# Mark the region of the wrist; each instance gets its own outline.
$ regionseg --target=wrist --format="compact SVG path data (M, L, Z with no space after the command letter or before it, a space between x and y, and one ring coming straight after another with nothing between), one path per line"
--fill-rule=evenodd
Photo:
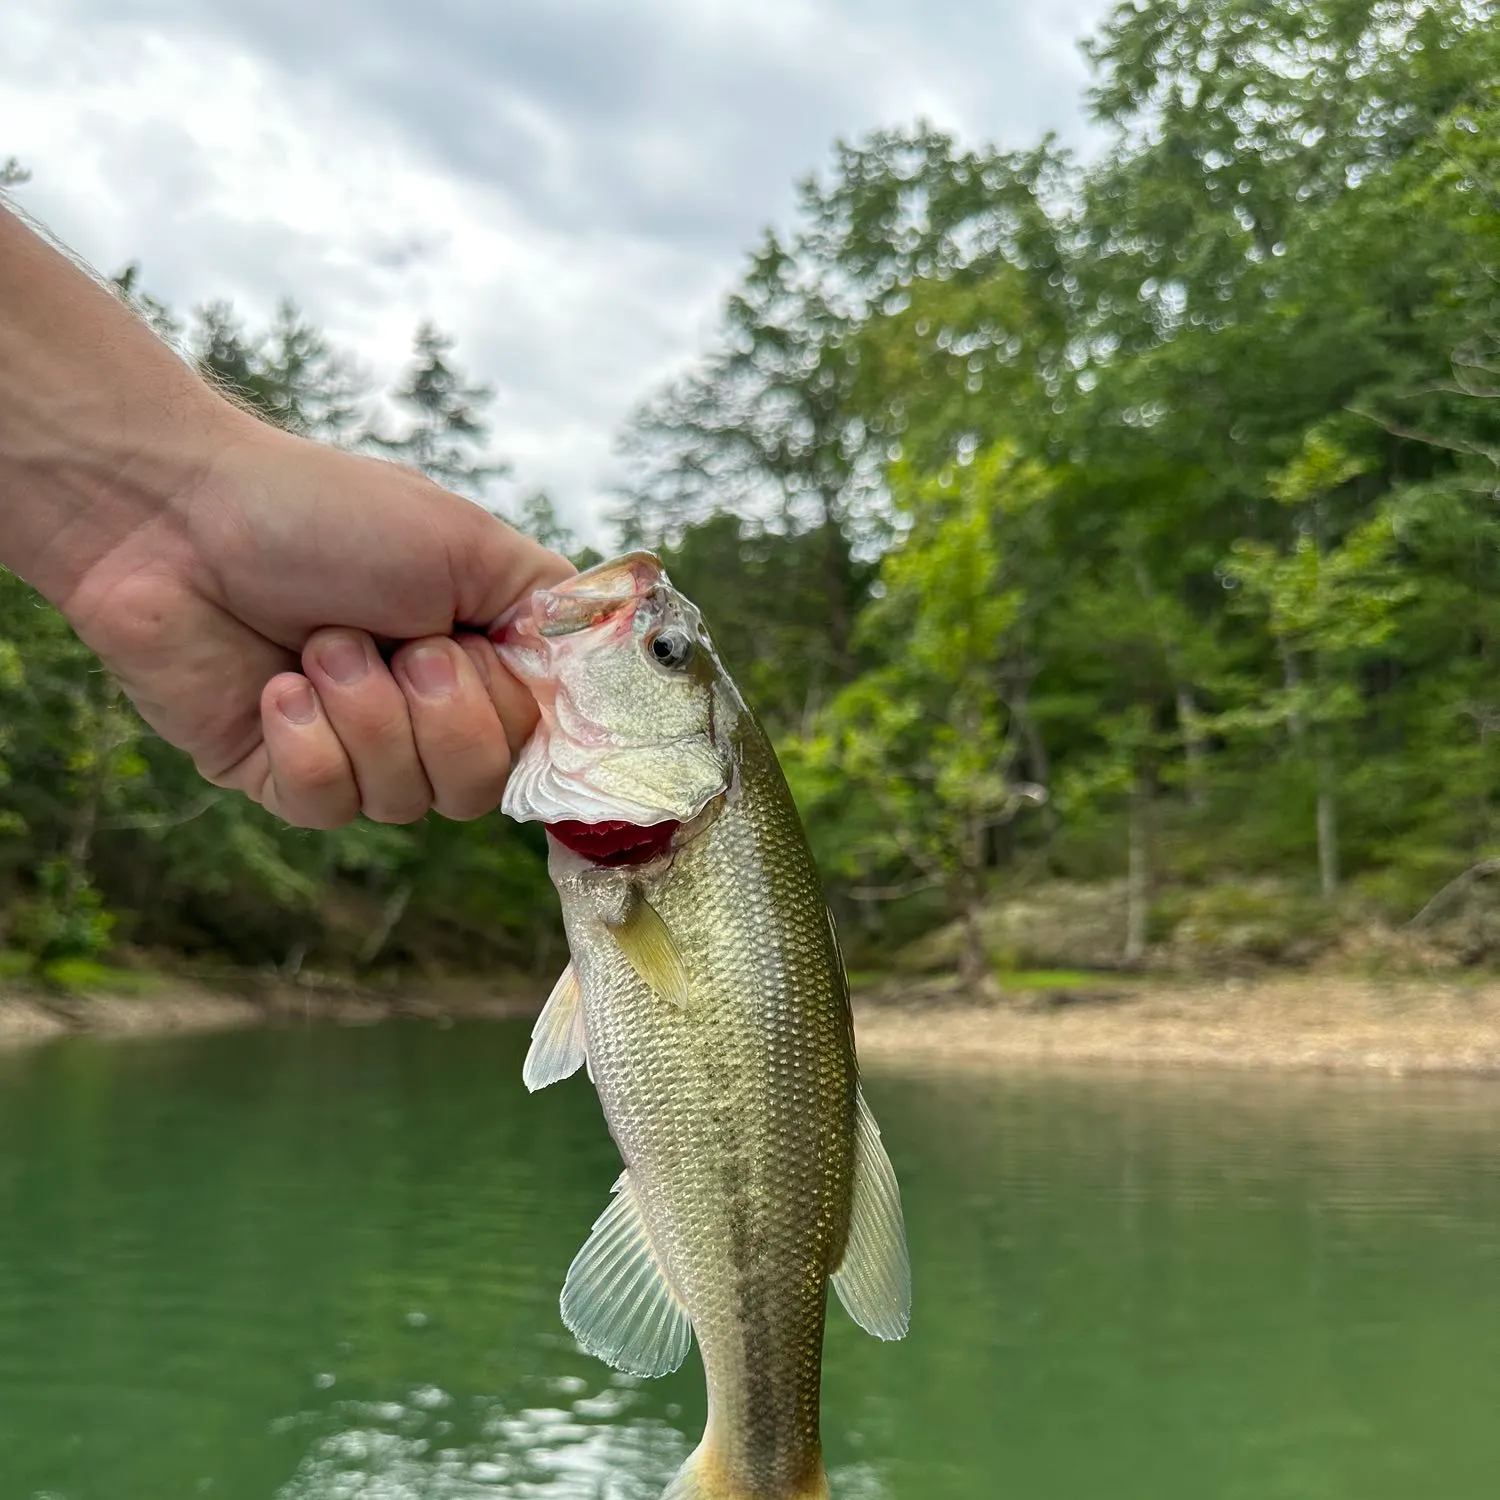
M0 207L0 560L63 610L83 579L126 538L149 526L195 486L217 453L241 426L255 422L216 393L128 309Z
M25 446L0 447L0 507L7 513L0 525L0 559L65 614L82 582L131 538L164 525L175 530L177 509L198 489L227 438L220 428L231 426L241 415L205 390L206 401L167 401L133 423L126 413L90 412L78 406L65 413L66 427L33 427Z

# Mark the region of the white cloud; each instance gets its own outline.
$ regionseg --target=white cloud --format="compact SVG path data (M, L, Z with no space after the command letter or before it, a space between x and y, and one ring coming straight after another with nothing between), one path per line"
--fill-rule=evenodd
M140 259L148 288L180 309L225 295L256 319L286 293L384 380L396 373L417 320L428 316L458 336L460 362L498 390L497 437L523 484L546 483L575 523L594 529L612 470L611 441L631 406L700 344L757 228L787 211L793 179L822 162L831 139L918 116L1020 147L1051 127L1080 140L1078 36L1103 9L1103 0L1021 0L981 9L957 0L772 0L754 8L723 0L577 0L530 7L266 0L254 7L184 0L65 0L7 20L0 60L0 157L14 153L36 173L22 202L104 271Z

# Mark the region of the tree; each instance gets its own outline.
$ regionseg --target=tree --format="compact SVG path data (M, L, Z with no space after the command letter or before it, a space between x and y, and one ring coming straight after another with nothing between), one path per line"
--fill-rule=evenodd
M793 247L769 231L742 284L727 303L723 344L702 366L647 403L634 417L626 449L637 470L627 516L635 534L653 541L680 536L684 526L716 509L771 520L784 532L815 531L821 542L829 663L840 675L848 675L850 618L845 607L850 563L849 531L880 481L878 467L870 457L861 424L848 399L853 374L841 348L845 319Z
M684 526L679 537L659 550L673 581L687 596L704 602L717 646L735 678L773 734L805 729L854 671L878 658L856 639L848 644L842 669L829 645L825 537L817 532L784 532L720 511ZM875 571L874 564L850 557L841 571L841 610L852 619L864 603Z
M510 467L488 453L489 425L484 413L494 393L483 385L469 383L450 361L454 340L425 321L415 335L412 361L404 381L392 394L392 402L408 416L404 431L394 436L370 428L365 439L371 446L417 468L450 488L482 500L492 480L508 473Z
M1013 776L1025 748L1006 689L1014 690L1010 661L1027 614L1023 554L1006 555L1006 522L1046 504L1046 481L1005 447L998 447L944 482L910 484L899 470L892 475L898 502L912 519L904 546L887 554L881 565L881 592L861 617L861 633L888 644L887 661L839 693L806 741L792 748L793 779L807 791L841 778L837 796L867 799L877 818L861 820L844 858L870 880L894 876L901 891L924 885L941 890L948 910L962 925L960 976L970 987L988 983L988 963L981 919L996 832L1046 792Z
M1298 757L1310 767L1316 791L1316 836L1320 890L1326 899L1337 894L1340 876L1337 818L1341 730L1361 713L1361 698L1352 674L1359 656L1387 643L1396 628L1395 611L1411 597L1414 585L1401 579L1392 565L1394 533L1389 514L1380 512L1351 530L1336 547L1328 544L1324 512L1332 495L1365 472L1365 461L1345 451L1328 432L1316 429L1306 434L1299 456L1270 478L1273 498L1297 513L1297 537L1288 553L1246 538L1235 545L1226 575L1244 588L1248 606L1264 610L1282 671L1281 686L1263 691L1258 706L1221 718L1221 728L1285 726Z
M633 417L623 445L632 470L624 514L628 537L651 541L678 536L687 523L722 509L770 530L813 533L821 539L829 666L841 678L850 676L852 613L845 608L855 558L883 545L889 520L884 468L907 423L905 404L913 392L864 371L866 356L882 353L862 336L874 320L907 309L921 283L971 284L1008 256L1050 258L1050 237L1037 232L1039 182L1052 158L1046 149L1022 165L997 153L964 151L949 136L920 123L910 130L879 131L857 144L838 143L831 172L799 184L796 225L789 233L768 230L726 307L717 344L695 369L646 402ZM1005 343L982 314L964 334L960 358L970 361Z
M518 529L543 545L570 558L580 571L604 560L603 555L593 548L581 543L571 527L561 520L549 495L543 488L525 494L520 502L514 522Z
M347 446L357 440L363 408L371 398L367 380L350 358L334 349L322 332L307 321L289 299L280 300L271 323L259 333L248 333L228 303L216 302L199 309L185 338L188 350L206 376L278 426L302 436Z
M8 873L22 882L27 894L9 910L7 941L44 967L68 959L93 957L107 945L112 924L97 886L93 855L102 826L138 807L145 770L140 749L146 730L120 693L58 615L12 574L0 572L0 715L6 725L0 826L9 834Z

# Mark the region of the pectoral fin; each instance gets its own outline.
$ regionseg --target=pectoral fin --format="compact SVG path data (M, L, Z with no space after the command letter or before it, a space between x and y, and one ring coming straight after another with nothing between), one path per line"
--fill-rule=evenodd
M680 951L660 916L643 896L638 896L630 905L623 920L611 926L613 935L635 971L645 984L661 998L676 1006L686 1007L688 1003L688 985L687 972Z
M910 1318L910 1268L898 1184L875 1121L860 1091L857 1095L853 1193L850 1231L844 1257L831 1281L849 1315L868 1332L882 1339L900 1339L908 1330Z
M687 1312L669 1286L649 1238L627 1170L614 1185L615 1196L569 1268L561 1298L563 1321L586 1350L617 1368L640 1376L655 1377L676 1369L687 1355L691 1340L691 1325Z
M533 1092L571 1075L586 1061L586 1039L580 986L575 969L570 962L559 978L532 1030L532 1041L523 1068L523 1080L528 1090Z

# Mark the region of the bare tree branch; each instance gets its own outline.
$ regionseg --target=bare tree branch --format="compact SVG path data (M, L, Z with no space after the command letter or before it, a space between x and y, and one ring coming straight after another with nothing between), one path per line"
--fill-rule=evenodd
M1500 857L1491 857L1477 863L1441 888L1407 924L1409 929L1418 930L1430 925L1440 911L1482 879L1500 872Z
M1500 449L1458 438L1449 438L1407 427L1360 406L1351 404L1345 408L1353 414L1373 422L1392 435L1448 451L1481 458L1500 468Z
M885 886L859 886L849 888L848 895L857 900L882 901L899 900L936 887L942 883L941 878L924 875L907 881Z

